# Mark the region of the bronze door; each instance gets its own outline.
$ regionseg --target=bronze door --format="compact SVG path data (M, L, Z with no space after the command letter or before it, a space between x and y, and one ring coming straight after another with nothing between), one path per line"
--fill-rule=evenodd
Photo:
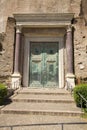
M58 81L59 77L58 79L59 76L58 65L59 60L58 59L59 55L58 57L58 49L59 51L58 43L52 42L46 43L48 42L38 43L35 42L31 43L30 59L30 81L29 86L34 87L57 87L58 85Z

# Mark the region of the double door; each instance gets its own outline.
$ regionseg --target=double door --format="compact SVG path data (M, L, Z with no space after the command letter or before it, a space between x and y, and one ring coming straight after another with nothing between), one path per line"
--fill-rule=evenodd
M58 86L59 76L59 72L58 67L59 69L58 65L59 59L58 57L59 57L58 53L59 55L58 50L59 50L58 43L54 42L42 42L44 43L37 42L39 43L35 42L32 42L30 45L30 67L29 78L30 76L29 85L31 87L56 87Z

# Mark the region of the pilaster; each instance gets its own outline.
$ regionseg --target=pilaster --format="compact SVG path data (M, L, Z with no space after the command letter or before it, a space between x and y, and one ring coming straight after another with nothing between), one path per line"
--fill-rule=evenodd
M66 88L72 87L72 89L75 85L75 81L74 68L74 63L73 50L73 46L72 33L72 27L70 24L67 29L66 42L66 48L67 62L67 68L66 81Z
M14 71L12 75L12 88L15 89L19 88L21 84L21 76L19 70L19 63L20 59L19 61L20 57L20 50L21 36L21 28L22 30L21 26L16 26L16 36L15 49L15 53L14 57L15 55L14 62Z

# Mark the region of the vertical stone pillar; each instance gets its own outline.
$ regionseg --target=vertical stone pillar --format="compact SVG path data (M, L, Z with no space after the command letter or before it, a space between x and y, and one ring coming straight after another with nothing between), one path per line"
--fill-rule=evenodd
M19 67L20 65L19 69L21 76L21 84L23 87L23 72L24 60L24 35L22 33L21 37L21 41L20 54L20 60Z
M73 88L75 85L75 81L74 68L74 62L73 49L73 44L72 40L73 42L72 37L72 26L70 26L72 25L68 26L67 30L66 41L66 48L67 62L67 69L66 82L66 88L70 88L69 87Z
M15 52L14 65L14 71L12 75L12 88L15 89L19 88L20 86L21 80L21 76L19 70L19 63L20 59L19 61L20 57L20 50L21 36L21 26L16 26L16 39L15 48Z

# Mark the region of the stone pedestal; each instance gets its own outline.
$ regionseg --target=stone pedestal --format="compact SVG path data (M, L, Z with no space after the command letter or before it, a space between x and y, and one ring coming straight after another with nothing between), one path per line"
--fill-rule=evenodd
M21 87L21 75L18 73L13 73L12 76L12 89L17 89Z
M72 90L75 86L75 75L73 74L67 74L66 77L66 84L65 89L71 89Z

